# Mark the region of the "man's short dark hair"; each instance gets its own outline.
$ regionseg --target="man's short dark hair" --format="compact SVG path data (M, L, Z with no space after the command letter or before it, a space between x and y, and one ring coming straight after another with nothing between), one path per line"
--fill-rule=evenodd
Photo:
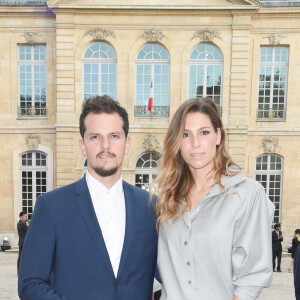
M22 215L28 214L26 212L22 211L19 213L19 217L24 216Z
M274 226L275 229L282 226L281 225L280 223L276 223Z
M122 118L123 122L123 127L126 137L127 137L129 129L128 113L126 111L120 104L120 103L116 101L112 98L106 95L98 96L92 97L84 101L82 105L82 110L79 121L80 133L81 137L84 138L84 133L86 129L84 122L87 115L91 113L97 114L104 113L111 114L116 113Z

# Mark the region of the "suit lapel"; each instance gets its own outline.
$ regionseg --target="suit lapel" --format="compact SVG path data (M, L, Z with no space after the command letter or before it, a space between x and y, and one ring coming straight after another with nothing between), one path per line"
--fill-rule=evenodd
M91 237L94 241L95 244L103 259L110 274L114 277L114 274L109 257L103 237L99 223L93 206L89 191L87 186L85 177L77 182L76 189L76 193L75 198L81 214L84 220L89 232Z
M124 268L125 262L131 247L132 247L134 235L136 219L137 205L137 200L135 197L134 192L131 186L127 183L123 181L123 187L125 200L126 212L126 219L125 234L123 247L117 277L119 278Z

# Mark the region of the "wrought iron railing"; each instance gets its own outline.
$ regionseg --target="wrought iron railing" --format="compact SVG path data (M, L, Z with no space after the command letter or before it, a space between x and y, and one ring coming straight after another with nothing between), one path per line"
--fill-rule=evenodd
M169 106L153 106L153 109L151 114L148 110L148 106L146 105L136 105L134 108L134 116L137 117L169 117L169 113L170 109Z
M29 107L22 107L18 106L18 117L43 117L47 116L47 107L33 107L35 106Z
M266 121L278 121L278 120L282 121L286 120L286 108L281 109L277 108L262 109L258 108L257 111L257 120Z

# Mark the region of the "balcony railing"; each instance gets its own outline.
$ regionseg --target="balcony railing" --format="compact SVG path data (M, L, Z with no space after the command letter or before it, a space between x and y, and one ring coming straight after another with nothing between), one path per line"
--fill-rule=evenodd
M170 109L169 106L153 106L153 111L151 114L148 110L148 106L146 105L138 105L134 107L134 116L137 117L169 117L169 113Z
M18 117L43 117L47 116L47 107L33 107L35 106L29 107L22 107L18 106Z
M286 120L286 108L280 109L276 108L262 109L258 108L257 111L257 120L262 121L282 121Z

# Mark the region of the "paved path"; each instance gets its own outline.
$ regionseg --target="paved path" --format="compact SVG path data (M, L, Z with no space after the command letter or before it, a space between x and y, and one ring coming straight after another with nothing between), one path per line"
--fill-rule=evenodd
M274 272L273 275L273 279L271 287L267 289L264 289L258 299L261 300L295 300L294 291L293 279L293 275L292 273L288 273L287 269L289 265L291 260L290 255L286 255L282 257L282 271L284 272L280 273Z
M17 272L16 263L18 254L15 252L0 252L0 300L19 300L17 293ZM293 275L287 272L287 268L289 264L290 260L290 256L286 256L282 258L282 273L274 273L272 285L269 289L264 289L259 298L259 300L295 300L294 294L293 281ZM219 300L217 299L204 299L207 300ZM81 300L87 300L86 298Z
M0 252L0 299L3 300L19 300L19 298L17 294L17 267L16 262L17 264L18 253L16 252Z

